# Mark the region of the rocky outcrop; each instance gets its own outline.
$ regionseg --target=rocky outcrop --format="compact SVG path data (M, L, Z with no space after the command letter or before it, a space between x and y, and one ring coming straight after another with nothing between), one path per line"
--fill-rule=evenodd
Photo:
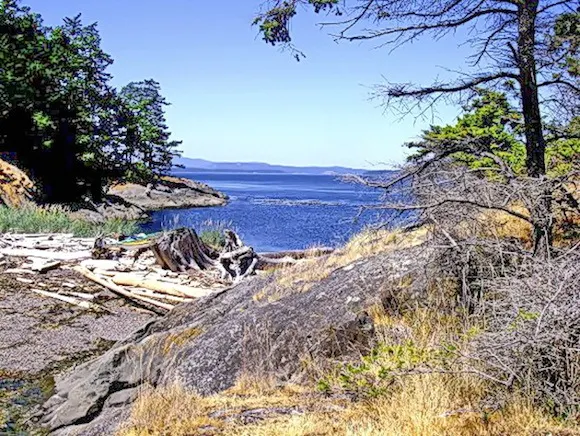
M227 203L227 196L202 183L187 179L174 177L164 177L154 186L147 186L131 183L114 185L107 194L116 196L133 205L148 211L167 209L175 209L199 207L219 206Z
M422 255L420 247L377 256L340 268L305 292L286 290L277 300L257 298L262 289L276 287L274 275L259 276L241 283L235 287L177 307L166 316L148 324L99 358L81 366L71 374L57 382L55 394L43 407L40 423L55 434L113 434L121 418L126 416L140 386L147 384L157 386L178 382L202 394L210 394L230 388L243 373L266 374L274 376L281 381L299 381L306 375L304 362L344 360L368 351L374 341L374 328L372 319L366 311L371 305L381 301L382 292L390 289L389 284L406 274Z
M21 207L28 204L32 204L34 197L35 189L34 184L24 172L15 166L3 160L0 160L0 205L12 207Z
M94 203L89 201L82 203L67 205L71 211L70 215L74 218L98 223L113 219L133 221L147 220L148 216L147 211L140 207L130 203L123 199L115 195L106 195L100 203Z

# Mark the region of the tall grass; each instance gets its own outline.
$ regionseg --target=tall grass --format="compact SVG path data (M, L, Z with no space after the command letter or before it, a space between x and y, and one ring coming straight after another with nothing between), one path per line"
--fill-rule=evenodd
M232 222L228 221L210 219L200 222L187 222L181 223L180 216L179 214L162 221L162 229L167 232L185 226L193 228L205 244L217 250L219 250L223 248L226 242L224 232L226 229L235 230L233 227Z
M129 235L139 232L137 222L118 219L111 219L101 223L91 222L71 217L64 208L56 206L44 207L35 207L11 208L0 205L0 233L10 232L17 233L71 233L79 237L88 237L112 235L118 234Z
M358 402L317 396L299 387L287 386L267 392L235 388L215 396L203 397L176 385L143 391L134 405L130 419L116 436L186 436L200 434L220 434L238 436L392 436L460 436L483 435L488 436L511 435L576 435L574 426L555 420L533 406L530 401L515 394L509 397L502 409L481 409L478 405L481 401L482 389L481 382L469 377L426 374L409 378L389 395ZM246 410L272 411L263 418L247 424L239 416ZM283 409L300 411L297 413L275 413Z

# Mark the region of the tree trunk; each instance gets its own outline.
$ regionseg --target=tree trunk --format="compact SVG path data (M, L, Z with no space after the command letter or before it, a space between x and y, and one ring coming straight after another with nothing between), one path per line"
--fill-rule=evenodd
M536 22L539 0L527 0L519 2L518 55L516 60L520 71L520 83L522 106L524 117L526 144L526 165L528 177L536 179L541 185L546 173L545 156L546 146L541 118L538 91L535 53L536 39ZM547 256L552 242L553 225L552 214L552 202L551 191L547 183L543 183L544 187L532 190L535 197L530 211L533 223L534 255Z

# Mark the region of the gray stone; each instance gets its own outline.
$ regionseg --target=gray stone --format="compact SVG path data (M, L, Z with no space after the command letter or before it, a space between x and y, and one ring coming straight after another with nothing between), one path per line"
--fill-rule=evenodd
M370 305L381 301L381 291L390 280L399 278L409 272L409 263L403 260L422 257L420 249L410 249L378 256L356 263L354 268L337 270L305 292L290 292L278 301L268 302L252 298L276 279L272 275L255 277L233 288L177 307L164 317L150 323L94 361L82 365L71 374L57 382L55 395L43 406L41 424L57 434L67 434L68 429L76 429L82 434L95 434L97 428L105 434L113 434L120 421L119 416L127 416L137 388L142 385L163 386L177 382L204 395L222 391L232 386L244 371L274 375L281 382L301 380L304 375L304 360L349 359L369 350L374 345L374 325L366 310Z

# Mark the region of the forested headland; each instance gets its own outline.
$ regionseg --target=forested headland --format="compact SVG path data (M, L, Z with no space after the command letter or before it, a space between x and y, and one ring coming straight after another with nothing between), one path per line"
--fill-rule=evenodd
M41 16L22 4L19 0L1 0L0 12L0 156L17 163L38 185L38 201L45 203L70 203L87 196L98 203L109 185L114 182L125 181L146 184L157 180L171 170L173 158L179 155L180 141L173 140L165 120L165 108L169 104L162 95L160 84L152 79L138 79L119 88L112 85L112 76L109 69L114 60L101 46L101 39L97 24L83 22L81 15L63 18L62 24L47 27Z

